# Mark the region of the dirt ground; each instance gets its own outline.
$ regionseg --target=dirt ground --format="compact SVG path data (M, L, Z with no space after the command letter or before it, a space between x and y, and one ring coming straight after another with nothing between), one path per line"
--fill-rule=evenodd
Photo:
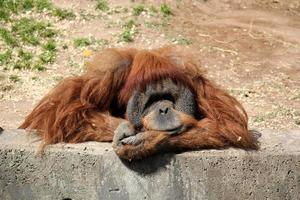
M212 79L241 101L250 116L250 128L267 128L276 129L299 128L300 124L300 2L296 0L215 0L139 1L109 1L109 7L114 8L117 12L109 13L101 13L95 9L96 1L86 0L71 1L67 0L53 0L54 4L60 7L72 9L76 15L76 19L57 21L51 19L56 27L61 30L60 44L66 44L68 48L60 48L56 62L43 72L29 70L17 71L13 70L0 72L0 85L5 86L11 86L11 90L0 90L0 126L4 128L16 128L39 100L60 80L65 77L82 73L84 69L84 61L90 57L84 54L90 47L77 49L72 46L74 38L92 36L98 39L106 39L110 43L104 47L121 47L153 48L175 43L189 48L191 53L200 61L203 68L207 70L207 76ZM146 6L155 5L159 6L164 1L171 7L172 15L167 18L152 16L144 12L139 16L133 16L131 12L134 6L142 3ZM138 32L134 35L134 41L129 43L119 41L118 36L122 30L121 24L128 19L136 20ZM19 74L21 81L11 84L6 77L15 73ZM118 12L122 8L128 8L123 12Z

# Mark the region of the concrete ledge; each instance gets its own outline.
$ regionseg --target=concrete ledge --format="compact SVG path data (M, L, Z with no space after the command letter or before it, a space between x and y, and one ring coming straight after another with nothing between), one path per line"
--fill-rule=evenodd
M91 142L73 145L69 144L65 145L61 144L50 146L43 157L36 153L39 145L36 137L27 135L21 130L11 130L0 133L0 199L20 199L24 200L41 199L100 199L107 200L111 199L134 200L151 199L155 200L174 199L262 199L300 199L300 130L278 132L263 130L261 140L261 150L257 152L248 152L236 149L218 150L208 150L189 152L178 154L168 154L158 155L139 162L127 163L120 161L113 151L110 144Z

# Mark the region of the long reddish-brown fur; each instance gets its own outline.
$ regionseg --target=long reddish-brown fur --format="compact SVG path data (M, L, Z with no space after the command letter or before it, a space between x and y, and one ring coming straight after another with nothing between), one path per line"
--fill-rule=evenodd
M125 108L129 98L135 89L143 89L149 83L167 78L187 86L195 93L199 112L205 117L198 120L193 118L188 120L192 127L182 134L174 136L161 132L149 131L144 134L144 142L139 146L127 145L116 149L117 154L121 157L128 159L136 159L141 158L161 150L171 150L213 148L221 148L229 146L233 146L248 149L257 149L257 141L248 130L248 117L242 105L233 97L206 78L200 68L188 58L178 53L176 48L167 47L162 49L148 50L124 49L109 49L99 53L95 57L88 65L87 72L80 76L65 79L59 84L46 96L40 102L28 116L20 128L37 129L43 138L44 144L50 144L62 142L76 143L87 141L112 141L114 131L119 124L126 120Z

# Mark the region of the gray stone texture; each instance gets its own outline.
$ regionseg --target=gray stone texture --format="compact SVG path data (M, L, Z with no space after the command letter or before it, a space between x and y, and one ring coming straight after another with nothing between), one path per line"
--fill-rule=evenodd
M87 199L94 199L107 200L111 199L122 200L149 200L214 199L242 199L265 199L280 200L287 199L300 200L300 130L278 131L264 130L260 139L261 147L259 151L247 151L230 148L225 150L210 150L194 151L177 154L160 154L141 161L131 162L132 163L122 161L115 155L109 143L88 142L81 144L60 144L48 146L43 156L38 152L40 145L39 138L22 130L6 130L0 136L0 199L32 200L37 199Z

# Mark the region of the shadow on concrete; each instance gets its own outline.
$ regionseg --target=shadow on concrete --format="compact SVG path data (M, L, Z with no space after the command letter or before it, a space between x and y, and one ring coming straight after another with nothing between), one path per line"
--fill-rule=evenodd
M164 154L158 154L145 158L141 160L132 161L122 160L121 161L128 169L133 170L142 175L150 174L154 173L162 168L164 168L171 163L175 154L173 153L166 153Z

